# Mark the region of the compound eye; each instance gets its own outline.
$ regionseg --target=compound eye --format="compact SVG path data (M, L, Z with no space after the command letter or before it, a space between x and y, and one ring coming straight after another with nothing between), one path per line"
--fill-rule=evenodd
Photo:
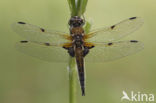
M79 19L79 24L82 25L84 25L84 21L81 19L80 21Z
M68 23L69 25L73 25L73 21L71 19Z
M82 25L84 22L82 19L81 21Z
M69 20L68 24L71 25L71 20Z
M68 23L69 25L73 25L74 21L73 18L71 18Z

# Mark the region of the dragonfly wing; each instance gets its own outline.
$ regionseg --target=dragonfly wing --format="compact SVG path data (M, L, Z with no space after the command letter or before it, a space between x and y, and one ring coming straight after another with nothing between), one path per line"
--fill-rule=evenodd
M130 40L132 41L122 41L118 42L104 43L97 43L94 48L90 49L90 51L86 57L85 56L85 61L88 62L102 62L115 60L126 56L137 52L143 49L143 43L140 42L135 40Z
M30 56L36 57L36 58L47 61L52 62L67 62L68 60L69 54L67 52L67 50L66 50L60 46L53 46L47 43L41 44L43 43L37 43L26 41L20 41L22 42L18 42L16 45L17 50L21 52Z
M125 36L133 32L139 28L143 23L143 22L142 18L137 17L134 17L124 20L117 24L113 25L109 27L99 29L92 32L86 35L86 37L89 43L90 42L107 42L114 41L120 39Z
M59 43L68 42L68 40L70 37L71 36L64 34L66 33L61 33L57 32L44 29L40 27L29 24L22 22L19 22L12 24L12 27L14 31L23 37L27 40L33 42L39 42L46 43L44 42L52 43L54 45L58 45Z

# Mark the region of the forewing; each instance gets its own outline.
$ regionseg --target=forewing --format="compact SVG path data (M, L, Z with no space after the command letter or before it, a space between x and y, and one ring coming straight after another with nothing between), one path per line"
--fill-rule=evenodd
M115 60L129 55L132 54L133 54L143 49L143 43L140 42L135 40L130 40L132 41L122 41L118 42L104 43L96 43L94 48L90 49L90 51L86 57L85 56L85 61L88 62L103 62Z
M90 42L107 42L114 41L120 39L125 36L133 32L139 28L143 24L143 20L141 18L137 17L134 17L124 20L117 24L113 25L109 27L99 29L92 32L86 35L86 38L88 38L87 40Z
M47 30L43 28L29 24L22 22L19 22L12 24L12 27L15 32L23 37L27 40L33 42L39 42L46 43L46 42L54 44L52 45L57 45L61 43L68 42L68 41L70 37L70 36L65 34L65 33L56 32L56 31Z
M54 46L50 44L46 43L44 44L40 43L36 43L25 41L20 41L22 42L18 42L16 45L17 50L21 52L30 56L35 57L42 60L52 62L67 62L68 60L69 54L67 52L67 50L66 50L60 46Z

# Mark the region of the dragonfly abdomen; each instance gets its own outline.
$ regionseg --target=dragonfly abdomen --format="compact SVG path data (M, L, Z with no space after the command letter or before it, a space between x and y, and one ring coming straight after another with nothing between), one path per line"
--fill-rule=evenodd
M79 78L81 89L82 93L82 96L86 95L85 94L85 76L84 65L84 61L83 57L84 59L83 55L83 51L81 47L77 47L79 48L76 48L75 53L77 65Z

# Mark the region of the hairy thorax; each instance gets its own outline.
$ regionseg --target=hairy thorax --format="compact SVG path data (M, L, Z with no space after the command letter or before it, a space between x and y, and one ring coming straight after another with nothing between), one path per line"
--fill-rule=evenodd
M75 35L79 35L79 34L83 35L84 33L84 31L82 27L73 27L75 28L71 28L71 31L70 29L72 36L74 34Z

